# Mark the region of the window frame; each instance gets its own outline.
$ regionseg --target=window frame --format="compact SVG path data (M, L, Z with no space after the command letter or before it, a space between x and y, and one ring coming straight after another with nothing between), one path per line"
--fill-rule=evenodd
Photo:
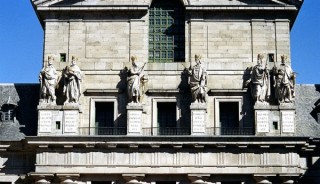
M111 102L113 103L114 111L113 119L114 123L114 127L118 127L117 117L118 113L118 104L117 99L113 98L94 98L94 97L90 99L90 117L89 128L98 128L95 125L96 108L95 106L96 102Z
M180 124L181 111L179 107L179 100L176 99L176 97L163 98L159 97L161 98L152 98L152 122L151 127L152 129L156 128L160 128L158 126L158 110L157 106L159 102L162 103L169 102L167 103L172 103L172 102L176 103L176 116L177 128L181 127ZM156 130L154 133L153 131L153 135L158 135Z
M221 128L220 119L220 103L229 102L237 102L238 104L238 112L239 124L239 128L243 128L243 117L241 113L242 112L243 98L242 96L220 96L218 97L214 97L214 115L215 119L214 126L216 128ZM216 134L220 134L220 131L216 131Z

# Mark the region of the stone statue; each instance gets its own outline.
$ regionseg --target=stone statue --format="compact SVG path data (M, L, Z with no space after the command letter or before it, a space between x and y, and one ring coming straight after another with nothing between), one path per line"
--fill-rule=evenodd
M294 86L295 84L295 74L290 66L285 63L287 58L285 55L281 56L281 64L278 66L275 65L273 69L274 81L275 93L275 97L280 105L281 102L282 103L292 103L295 96Z
M267 61L265 67L263 67L262 63L263 55L259 54L258 53L257 64L252 69L251 73L251 77L247 82L246 80L246 85L250 84L251 93L253 98L255 102L264 102L269 99L270 93L270 80L269 71L267 68Z
M192 98L192 102L196 102L205 103L206 101L206 95L208 90L207 85L207 73L205 69L202 65L201 60L201 56L199 55L195 55L195 59L196 65L192 66L190 65L188 73L189 73L189 78L188 82L190 86Z
M81 84L82 80L81 71L79 67L77 66L76 61L77 63L77 58L73 56L72 57L71 65L65 68L64 73L64 84L63 93L65 94L66 98L65 104L66 103L78 103L79 99L79 98L81 95Z
M128 84L127 89L128 91L129 103L141 103L141 95L142 97L141 90L141 81L145 80L144 79L143 71L146 64L146 61L142 67L138 67L135 62L136 58L137 57L133 56L131 58L132 66L128 72Z
M41 93L40 100L41 102L50 103L55 103L56 99L55 90L57 83L57 78L58 78L56 69L54 67L52 61L53 63L54 58L51 56L48 57L47 65L43 67L41 71L40 70L39 78L41 89Z

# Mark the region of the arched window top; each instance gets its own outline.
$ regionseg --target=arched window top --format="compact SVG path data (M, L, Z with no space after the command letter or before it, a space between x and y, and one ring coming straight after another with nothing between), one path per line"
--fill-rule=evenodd
M162 0L154 0L151 5L149 13L149 62L183 62L185 59L185 11L183 3L179 0L172 0L168 1Z

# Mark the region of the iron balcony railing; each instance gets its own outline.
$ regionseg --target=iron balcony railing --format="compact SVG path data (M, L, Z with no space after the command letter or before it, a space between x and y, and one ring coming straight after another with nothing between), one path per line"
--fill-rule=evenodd
M126 135L127 133L127 128L125 127L80 127L79 130L79 134L82 135Z
M146 136L150 136L165 135L190 135L191 133L190 128L180 127L154 127L152 128L143 128L142 130L142 134Z
M252 127L241 127L243 128L237 127L208 127L210 128L206 128L202 135L205 136L251 136L255 135L255 129ZM191 128L189 127L151 127L149 128L142 128L141 136L170 136L191 135ZM80 127L79 130L79 134L82 135L127 135L127 128L125 127ZM199 135L199 132L197 132L197 135Z
M255 129L252 127L211 127L206 129L206 134L209 135L213 135L217 136L222 135L245 135L243 136L255 135Z

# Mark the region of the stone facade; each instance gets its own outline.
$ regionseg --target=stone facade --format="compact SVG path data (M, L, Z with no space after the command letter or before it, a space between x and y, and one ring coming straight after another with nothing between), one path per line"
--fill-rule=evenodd
M151 38L150 33L155 30L150 19L151 9L157 1L145 0L78 0L74 1L60 0L31 0L45 33L43 66L47 66L47 58L54 57L52 63L58 74L55 92L57 99L50 103L42 101L30 104L23 100L29 89L36 91L28 100L39 100L39 86L30 86L19 95L19 86L1 86L0 90L12 89L8 95L12 95L15 101L23 101L17 106L25 111L32 109L32 113L23 115L21 119L34 118L26 124L26 129L32 128L25 136L5 142L1 145L0 159L4 175L0 175L0 181L35 183L148 183L152 184L191 183L241 184L262 183L319 183L319 151L318 97L317 86L305 86L297 85L295 102L278 104L273 94L263 103L254 102L249 89L244 84L249 78L258 54L265 56L261 63L270 74L270 93L274 93L272 74L272 69L280 64L281 56L286 55L289 59L287 63L290 67L290 31L303 1L227 0L183 0L176 2L185 11L183 38L175 37L184 41L184 60L177 62L150 62L151 39L163 39L163 36ZM74 56L78 58L77 63L81 76L81 95L77 103L65 103L63 74ZM129 60L137 57L136 65L144 67L142 84L138 86L141 94L140 98L129 103L127 84L129 68L133 65ZM206 98L201 101L193 101L190 91L190 72L194 65L195 56L201 56L201 67L192 70L194 80L204 87ZM196 78L201 72L207 79L202 81ZM34 112L38 109L38 117ZM16 158L21 160L15 163Z

